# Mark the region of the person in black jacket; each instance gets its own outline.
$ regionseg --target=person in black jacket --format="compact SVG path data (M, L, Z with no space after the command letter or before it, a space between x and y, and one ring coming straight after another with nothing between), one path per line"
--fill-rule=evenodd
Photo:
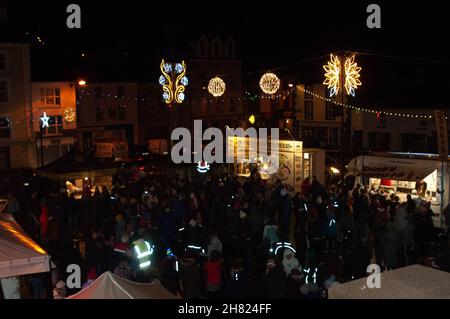
M286 275L279 263L274 260L269 260L267 264L265 279L266 295L267 299L280 299L285 298L286 286Z
M287 279L286 286L286 297L290 299L299 299L301 298L301 294L300 290L302 282L302 276L300 271L296 268L293 268L291 272Z

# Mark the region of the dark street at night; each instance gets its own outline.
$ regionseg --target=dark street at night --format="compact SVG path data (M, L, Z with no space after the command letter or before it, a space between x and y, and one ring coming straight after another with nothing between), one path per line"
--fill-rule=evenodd
M42 1L0 0L0 299L85 299L175 299L163 307L180 318L254 315L279 318L280 299L312 300L345 299L450 299L450 177L448 117L450 113L450 55L448 49L448 11L441 2L291 1L191 1L179 2L131 1Z

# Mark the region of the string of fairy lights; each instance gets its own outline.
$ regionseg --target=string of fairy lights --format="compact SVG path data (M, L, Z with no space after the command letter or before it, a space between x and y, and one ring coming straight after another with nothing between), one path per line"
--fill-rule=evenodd
M259 80L259 84L262 94L252 93L245 91L243 96L236 95L225 98L223 96L226 90L226 82L219 76L212 77L209 81L207 87L205 87L211 96L209 99L204 96L197 100L186 98L184 91L188 83L187 72L187 67L184 61L180 63L174 63L162 61L160 67L162 74L159 79L159 83L163 89L162 97L165 103L171 107L174 104L180 104L184 101L194 104L207 102L214 103L227 102L232 103L243 100L252 100L263 99L274 100L285 99L298 89L306 94L311 95L317 98L341 107L359 112L364 112L378 116L391 116L407 118L432 119L432 114L423 114L404 112L393 112L380 108L365 106L355 106L330 98L336 96L340 93L355 96L356 89L363 84L360 79L361 68L355 61L355 54L351 54L341 55L330 54L329 61L323 66L325 79L323 83L329 91L329 97L323 96L307 89L301 85L288 84L289 89L280 89L281 83L279 78L273 71L265 72ZM140 101L144 101L156 103L161 100L151 97L121 96L108 93L100 94L83 89L81 92L80 99L84 93L86 96L93 95L97 97L112 97L116 99Z
M367 108L350 105L345 103L339 102L333 99L322 96L304 88L303 86L297 84L297 88L306 93L320 99L334 104L338 106L353 110L357 112L365 112L379 116L379 115L390 116L403 117L410 118L431 119L432 115L423 114L409 113L394 112L381 110L376 110L371 108Z

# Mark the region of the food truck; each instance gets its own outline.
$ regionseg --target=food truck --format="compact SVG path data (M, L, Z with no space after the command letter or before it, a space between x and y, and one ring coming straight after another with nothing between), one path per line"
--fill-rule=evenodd
M265 162L263 157L250 158L253 138L245 137L229 136L227 142L230 148L233 148L235 161L231 166L230 172L239 177L250 177L252 171L256 168L260 174L261 178L271 183L278 179L284 184L292 187L296 192L300 192L302 182L307 178L311 179L314 175L320 183L324 184L325 180L325 151L320 149L304 148L302 141L284 140L279 140L273 144L278 145L279 161L279 167L277 171L273 173L269 173L269 163ZM256 138L253 145L259 145L259 139ZM246 158L239 163L238 158ZM270 150L269 144L267 149Z
M389 153L375 153L368 156L361 155L351 160L348 166L348 175L355 176L355 185L358 183L371 189L381 190L389 193L394 191L401 201L406 201L407 194L412 194L414 189L417 191L417 195L426 201L431 202L431 208L436 215L434 220L435 226L440 226L443 218L442 212L449 200L449 185L450 179L448 175L449 171L449 161L440 159L437 154L391 152Z

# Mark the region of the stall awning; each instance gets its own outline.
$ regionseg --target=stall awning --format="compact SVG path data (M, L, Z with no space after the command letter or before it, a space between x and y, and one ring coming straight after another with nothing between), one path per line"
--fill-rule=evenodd
M349 175L358 176L364 176L374 178L390 179L404 181L417 181L425 178L439 168L440 162L436 160L416 159L410 159L390 157L374 156L358 156L351 161L348 165Z
M45 251L27 235L14 219L11 214L4 213L0 213L0 278L44 272L49 272L49 257Z
M380 288L367 288L367 277L342 284L333 285L328 291L329 299L450 299L450 291L448 288L450 284L450 273L419 265L410 266L389 271L382 272L380 275Z
M51 179L64 181L65 180L78 179L86 177L94 178L104 176L111 176L117 173L117 169L109 167L105 164L88 157L84 154L76 150L72 150L54 161L40 168L36 171L39 176Z
M105 272L90 285L79 292L67 298L68 299L180 299L180 297L173 294L162 286L159 282L147 283L139 283L130 281L120 277L110 272Z

